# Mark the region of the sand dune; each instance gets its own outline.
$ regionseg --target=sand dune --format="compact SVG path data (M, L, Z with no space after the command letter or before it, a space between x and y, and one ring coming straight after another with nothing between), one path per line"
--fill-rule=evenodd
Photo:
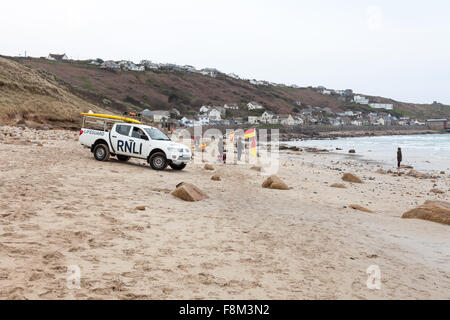
M397 177L376 173L377 166L324 154L282 152L281 169L277 174L292 190L265 189L260 186L266 177L247 166L214 164L215 172L205 170L202 165L189 165L182 173L169 170L162 172L152 171L145 162L134 160L124 164L114 160L104 163L95 161L89 151L80 147L73 132L63 131L38 131L0 126L0 299L340 299L419 299L450 299L450 235L448 226L426 221L401 219L402 213L430 199L449 201L448 192L444 194L428 193L433 185L442 190L450 190L450 176L443 175L434 182L406 176ZM172 196L169 192L181 181L194 183L209 195L208 199L197 202L185 202ZM381 272L381 289L375 291L367 288L367 267L378 265ZM68 265L80 267L81 279L79 290L67 287ZM364 184L354 184L341 181L342 172L352 172L363 180ZM370 214L348 208L353 203L375 211ZM331 188L332 183L345 183L346 189ZM213 173L220 174L221 181L210 180ZM136 210L136 206L146 206L146 211Z

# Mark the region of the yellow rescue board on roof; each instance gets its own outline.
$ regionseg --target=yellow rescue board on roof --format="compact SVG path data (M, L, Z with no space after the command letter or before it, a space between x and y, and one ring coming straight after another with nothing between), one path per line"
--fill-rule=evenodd
M103 114L85 113L81 113L81 115L85 116L89 116L94 117L111 119L118 120L122 120L122 121L134 123L141 124L141 122L137 120L129 118L119 116L115 116Z

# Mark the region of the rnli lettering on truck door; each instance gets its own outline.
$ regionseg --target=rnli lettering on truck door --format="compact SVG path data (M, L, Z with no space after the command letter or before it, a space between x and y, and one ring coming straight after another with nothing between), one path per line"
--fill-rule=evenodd
M139 143L138 150L136 150L137 147L135 142L133 141L129 141L117 140L117 151L120 151L126 153L130 153L138 155L141 155L142 153L142 143Z

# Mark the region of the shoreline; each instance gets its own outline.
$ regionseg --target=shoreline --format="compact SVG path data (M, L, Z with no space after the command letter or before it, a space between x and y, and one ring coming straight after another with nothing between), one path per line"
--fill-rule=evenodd
M413 135L444 134L448 132L437 130L427 129L425 130L412 130L374 131L343 131L321 132L316 132L312 134L292 133L280 133L280 142L286 142L299 140L303 141L316 140L332 140L344 138L372 137L386 136Z

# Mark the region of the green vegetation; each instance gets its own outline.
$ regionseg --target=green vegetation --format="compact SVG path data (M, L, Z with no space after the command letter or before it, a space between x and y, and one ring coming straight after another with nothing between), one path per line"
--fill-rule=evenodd
M92 91L95 91L95 89L94 85L90 82L89 81L86 77L76 77L75 79L82 83L81 86L84 89Z

